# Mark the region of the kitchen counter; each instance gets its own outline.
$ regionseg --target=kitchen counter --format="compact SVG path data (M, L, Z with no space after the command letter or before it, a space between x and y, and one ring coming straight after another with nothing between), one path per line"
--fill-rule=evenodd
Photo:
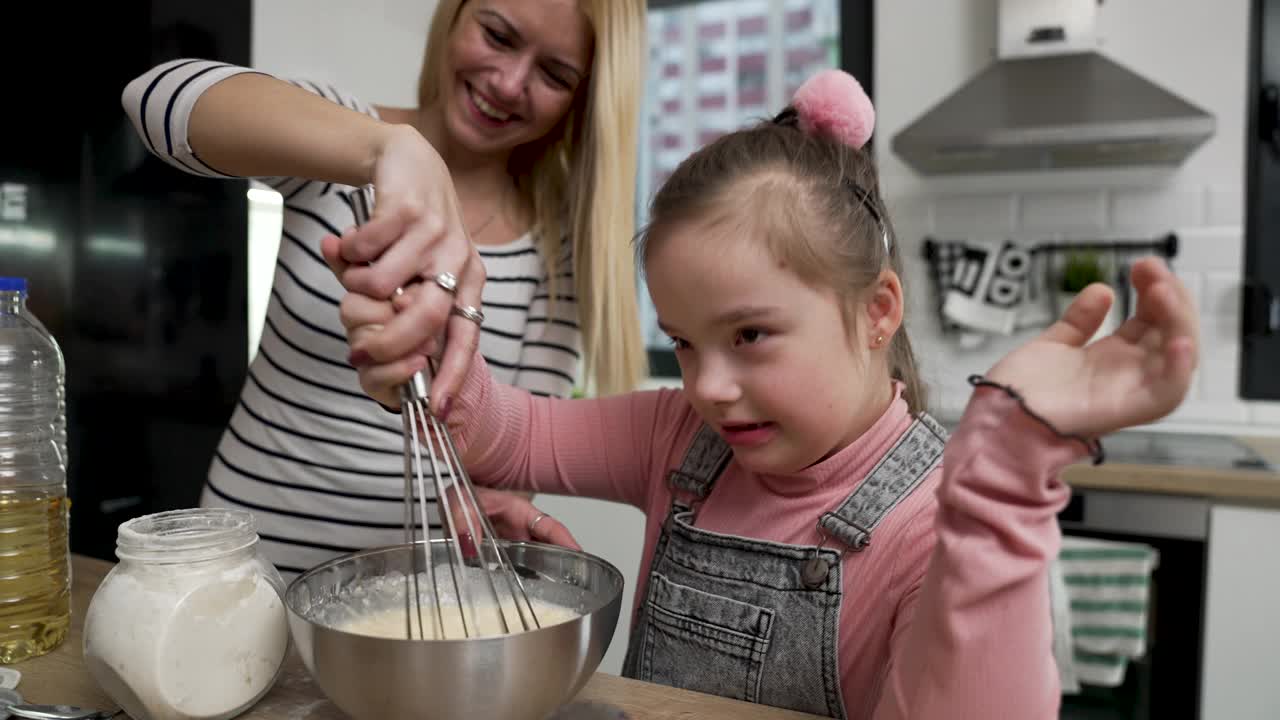
M52 653L15 665L23 675L18 690L29 703L68 704L106 709L114 706L83 668L81 631L89 600L112 564L81 556L73 556L72 626L66 641ZM589 681L577 699L584 701L606 702L625 711L634 720L676 720L682 718L750 720L813 720L816 716L771 708L598 673ZM347 716L325 699L308 674L295 652L291 656L274 689L252 709L239 717L245 720L346 720Z
M1109 459L1101 466L1073 465L1064 472L1063 479L1074 488L1156 493L1199 496L1225 502L1266 505L1280 505L1280 438L1214 436L1124 432L1102 439Z

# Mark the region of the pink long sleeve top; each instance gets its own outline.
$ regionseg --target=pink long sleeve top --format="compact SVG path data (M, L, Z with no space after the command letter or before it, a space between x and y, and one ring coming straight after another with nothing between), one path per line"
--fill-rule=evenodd
M947 446L942 466L880 522L873 548L844 555L844 589L838 652L842 690L849 719L1056 719L1060 690L1052 654L1047 564L1061 542L1055 515L1067 502L1069 491L1058 479L1060 469L1083 456L1081 444L1063 440L1025 414L1012 399L998 390L978 389ZM493 381L478 357L448 418L474 481L488 486L624 502L641 509L646 517L636 603L643 598L653 551L673 498L665 478L680 462L702 421L679 390L660 390L592 400L545 399ZM882 417L856 442L793 476L760 475L731 462L697 513L696 526L712 531L798 545L818 544L817 518L848 496L912 422L905 401L897 395Z

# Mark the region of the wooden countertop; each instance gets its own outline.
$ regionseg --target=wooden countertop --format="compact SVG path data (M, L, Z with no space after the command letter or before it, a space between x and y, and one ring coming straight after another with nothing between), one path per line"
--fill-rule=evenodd
M1280 472L1242 469L1232 470L1187 466L1110 462L1100 467L1077 465L1066 469L1064 479L1075 488L1203 496L1221 501L1280 506ZM81 630L89 600L112 564L80 556L73 556L73 620L67 640L55 652L13 666L23 674L19 690L28 702L69 704L105 708L113 705L83 669ZM627 712L635 720L675 720L679 718L732 718L736 720L810 720L815 717L631 680L605 674L594 675L577 699L611 703ZM322 696L296 655L291 656L274 690L241 718L248 720L345 720L346 716ZM1280 438L1240 437L1242 441L1275 467L1280 467Z
M19 691L27 702L50 704L68 704L105 709L116 706L98 688L82 666L82 628L89 600L112 564L73 554L72 624L68 637L55 652L12 666L22 673ZM815 716L756 705L627 679L605 674L596 674L576 699L606 702L625 711L634 720L672 720L692 718L747 720L813 720ZM309 676L297 655L292 654L276 686L252 709L239 717L245 720L346 720L347 716L324 698Z
M1063 479L1074 488L1202 496L1223 502L1268 505L1280 505L1280 473L1274 470L1224 469L1191 466L1108 461L1101 466L1075 465L1064 471ZM1280 437L1237 437L1236 439L1256 452L1274 467L1280 467Z

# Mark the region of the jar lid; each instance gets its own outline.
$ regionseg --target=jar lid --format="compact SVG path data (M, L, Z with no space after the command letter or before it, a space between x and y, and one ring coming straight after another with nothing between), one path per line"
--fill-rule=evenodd
M236 552L252 545L258 540L251 514L247 511L222 508L196 508L161 512L135 518L119 525L117 536L117 558L153 562L186 562L212 559Z
M24 698L17 690L9 688L0 688L0 720L4 720L14 716L7 710L10 706L24 703Z

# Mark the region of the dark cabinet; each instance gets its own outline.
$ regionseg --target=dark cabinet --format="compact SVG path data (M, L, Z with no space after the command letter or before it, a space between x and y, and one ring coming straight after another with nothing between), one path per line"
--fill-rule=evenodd
M1280 0L1254 0L1253 7L1248 94L1247 169L1246 232L1240 394L1245 399L1280 400Z
M248 354L247 262L248 216L247 181L219 181L185 175L147 153L120 105L126 82L164 60L193 56L249 64L251 0L128 0L73 7L52 5L24 7L0 46L6 72L6 109L0 143L0 274L28 277L31 287L29 305L61 343L67 366L69 473L73 551L111 559L118 523L141 514L196 505L211 458L244 380Z

